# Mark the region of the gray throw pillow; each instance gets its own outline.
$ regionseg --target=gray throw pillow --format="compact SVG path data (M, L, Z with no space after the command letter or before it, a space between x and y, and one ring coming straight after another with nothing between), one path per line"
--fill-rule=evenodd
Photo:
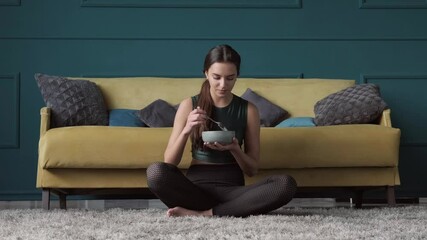
M265 98L252 91L249 87L242 95L241 97L246 100L254 104L258 109L260 116L260 125L264 127L273 127L275 126L288 117L289 113L285 110L279 106L271 102Z
M35 74L35 78L46 106L51 108L52 117L51 120L51 127L77 126L80 125L108 125L108 111L104 101L102 93L95 83L85 80L72 80L58 76L52 76L39 73Z
M176 112L176 108L165 101L161 99L157 99L144 108L138 111L137 115L141 121L150 127L172 127L174 120Z
M386 109L387 105L380 95L379 87L374 84L369 83L352 86L329 95L316 103L314 107L315 116L314 121L316 125L320 126L344 124L356 124L371 123L380 117L384 109Z

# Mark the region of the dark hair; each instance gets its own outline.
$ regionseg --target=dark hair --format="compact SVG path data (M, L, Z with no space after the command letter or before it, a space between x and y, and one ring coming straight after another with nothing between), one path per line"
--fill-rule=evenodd
M210 67L215 63L231 63L235 65L237 70L237 76L240 72L240 67L241 59L239 53L232 48L231 46L227 45L219 45L212 48L205 57L203 73L209 70ZM207 112L210 117L212 113L213 104L213 100L210 94L210 87L209 82L207 79L203 82L198 98L198 106ZM212 122L207 122L207 125L201 125L193 131L192 138L193 147L196 149L203 145L201 137L201 133L206 130L212 129Z
M231 63L235 65L237 70L237 75L239 75L240 71L240 64L241 60L240 56L231 46L227 45L218 45L210 50L206 56L205 59L203 72L207 71L213 63Z

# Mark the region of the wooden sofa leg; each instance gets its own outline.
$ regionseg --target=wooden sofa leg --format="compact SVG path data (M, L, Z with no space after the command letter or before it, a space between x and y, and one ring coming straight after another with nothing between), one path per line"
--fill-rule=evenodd
M355 193L355 206L356 208L360 208L362 207L363 197L363 190L356 190Z
M390 207L392 207L396 206L396 204L395 191L394 186L388 186L386 187L387 193L387 202Z
M45 210L49 210L50 208L50 193L51 193L49 188L43 188L42 191L42 208Z

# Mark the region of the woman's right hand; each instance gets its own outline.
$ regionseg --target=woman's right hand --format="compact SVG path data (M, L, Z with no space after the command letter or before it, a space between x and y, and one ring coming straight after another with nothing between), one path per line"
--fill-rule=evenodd
M191 97L182 101L178 109L175 117L174 124L171 135L169 139L167 147L164 154L164 161L171 164L176 165L180 163L187 141L193 130L198 126L206 121L205 118L206 112L199 107L193 110L193 107Z
M188 115L186 124L183 130L184 133L190 134L196 126L198 126L205 123L206 119L206 112L198 106L198 107L191 111Z

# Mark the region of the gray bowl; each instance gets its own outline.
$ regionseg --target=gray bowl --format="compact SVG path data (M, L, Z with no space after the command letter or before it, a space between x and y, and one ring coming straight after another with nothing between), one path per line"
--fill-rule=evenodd
M209 142L214 143L212 142L217 142L221 144L228 144L232 143L232 140L235 135L235 131L206 131L202 132L202 138L204 142Z

